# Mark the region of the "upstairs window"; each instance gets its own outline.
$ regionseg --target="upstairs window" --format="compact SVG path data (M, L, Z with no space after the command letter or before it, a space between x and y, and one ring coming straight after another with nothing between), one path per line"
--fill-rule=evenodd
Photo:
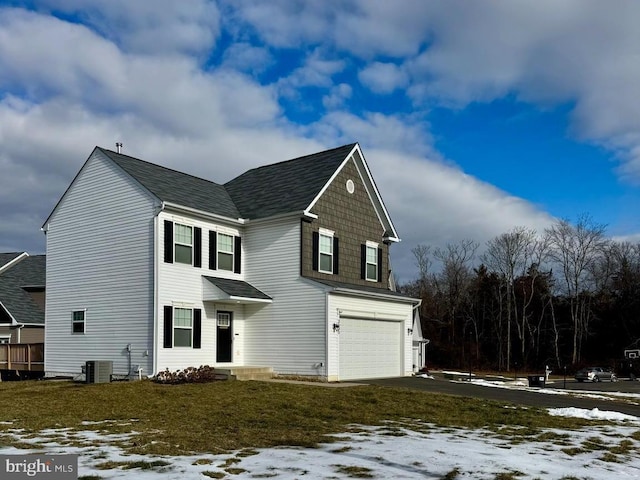
M378 244L373 242L367 241L366 244L361 244L361 279L374 282L380 282L382 277L382 249L378 247Z
M72 311L72 333L77 334L85 334L85 313L84 309L79 311Z
M374 281L378 281L378 251L377 247L368 245L366 247L366 280Z
M202 257L202 233L200 228L172 222L171 220L164 220L164 263L174 263L174 262L201 267Z
M178 263L182 263L190 265L192 264L193 245L193 234L192 227L176 223L175 222L174 228L175 236L174 240L175 244L175 261Z
M339 260L338 256L339 250L339 242L333 231L320 228L319 231L313 232L312 241L312 266L313 270L318 272L337 275L339 272Z
M214 270L222 270L231 271L238 274L241 273L241 258L242 244L241 237L223 233L211 230L209 233L209 269Z
M230 271L233 271L234 265L234 236L222 233L218 233L217 238L218 264L218 269Z
M333 273L333 236L324 233L320 233L319 238L319 271L325 273Z

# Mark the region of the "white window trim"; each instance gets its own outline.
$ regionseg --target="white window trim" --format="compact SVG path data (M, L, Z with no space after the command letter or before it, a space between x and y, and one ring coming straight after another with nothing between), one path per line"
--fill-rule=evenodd
M85 335L87 330L87 310L85 309L75 309L77 310L72 310L71 315L71 331L72 335ZM83 314L83 318L82 322L74 320L74 314L77 312L82 312ZM75 332L74 329L75 324L80 324L78 323L82 323L83 327L83 331L81 332Z
M194 257L194 226L187 223L178 221L174 221L173 233L173 237L174 243L173 247L174 263L178 264L187 265L193 265ZM176 247L180 245L181 246L188 246L191 250L190 263L181 262L177 260L177 254ZM178 232L178 226L186 227L191 230L191 243L189 244L181 242L177 240Z
M217 269L220 270L233 272L235 263L235 235L229 233L217 231L217 237L216 241L217 243L216 248L217 256L216 261ZM231 251L222 250L220 247L220 239L222 235L227 237L231 237ZM221 268L220 255L231 255L231 268L227 269Z
M379 281L378 276L378 252L379 244L371 241L366 241L365 262L365 277L366 281L377 282ZM369 265L375 265L375 278L370 278L368 274L369 270ZM375 253L375 262L370 262L368 252L370 248L374 249Z
M334 242L333 240L335 232L324 228L320 228L318 234L319 232L318 247L318 272L328 274L333 274L334 256ZM330 253L322 252L321 244L322 246L321 238L324 237L330 238L330 247L331 251ZM326 255L330 256L331 261L330 262L331 267L330 270L322 270L322 256Z
M172 343L174 348L193 348L194 314L193 315L194 308L187 306L175 306L174 304L173 308L172 323L173 332L172 333ZM176 326L176 309L189 310L191 313L191 327ZM175 345L176 338L175 331L176 329L185 330L190 330L190 341L188 346L182 345Z
M7 344L11 343L11 335L0 335L0 345L3 344Z

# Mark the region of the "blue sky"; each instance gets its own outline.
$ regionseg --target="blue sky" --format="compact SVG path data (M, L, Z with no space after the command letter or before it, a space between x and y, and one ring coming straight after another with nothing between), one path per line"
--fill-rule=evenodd
M519 225L542 230L558 218L574 219L585 213L607 226L610 235L623 240L640 241L640 49L640 4L631 1L551 0L504 2L345 0L326 2L286 0L262 2L248 0L131 2L126 0L43 0L36 2L5 2L0 7L0 251L45 252L45 239L39 228L95 145L115 149L115 142L124 142L124 153L223 183L246 169L358 141L403 242L393 248L392 261L401 281L417 275L411 251L418 243L440 247L469 238L480 244Z

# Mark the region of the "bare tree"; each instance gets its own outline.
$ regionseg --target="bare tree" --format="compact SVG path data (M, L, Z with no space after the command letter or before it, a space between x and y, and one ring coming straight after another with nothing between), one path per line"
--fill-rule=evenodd
M484 263L501 275L506 289L506 312L507 316L505 324L506 328L506 369L510 370L511 356L511 325L515 323L521 343L521 353L524 360L525 346L526 318L523 314L522 325L518 320L518 312L516 308L514 285L516 275L523 275L527 267L532 254L535 237L535 231L524 227L516 227L512 231L500 235L487 242L487 249L482 258ZM502 322L499 318L500 334L502 336Z
M423 244L419 244L411 250L416 260L416 265L418 269L419 274L420 294L424 293L424 289L426 289L428 278L429 270L431 266L432 262L429 256L431 249L431 247Z
M573 342L572 363L577 363L580 359L580 343L584 335L588 333L588 320L590 316L588 299L586 295L590 280L590 271L607 243L605 236L605 225L597 224L587 215L581 215L575 225L566 220L560 220L546 230L550 243L550 253L553 260L559 265L561 272L561 280L565 288L570 304L570 313L573 329Z
M439 275L434 277L436 287L446 300L448 318L449 322L449 345L454 345L456 341L457 320L460 313L460 308L464 303L469 293L472 265L479 244L471 240L462 240L456 244L448 244L445 249L437 248L434 252L434 257L442 263L442 269ZM474 334L477 346L478 331L474 324Z

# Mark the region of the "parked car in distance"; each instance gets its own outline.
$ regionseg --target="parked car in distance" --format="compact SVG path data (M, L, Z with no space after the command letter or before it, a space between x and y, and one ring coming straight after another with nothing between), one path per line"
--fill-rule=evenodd
M608 381L612 382L617 381L617 378L613 371L600 367L588 367L580 370L575 374L575 378L578 382L589 381L593 382Z

